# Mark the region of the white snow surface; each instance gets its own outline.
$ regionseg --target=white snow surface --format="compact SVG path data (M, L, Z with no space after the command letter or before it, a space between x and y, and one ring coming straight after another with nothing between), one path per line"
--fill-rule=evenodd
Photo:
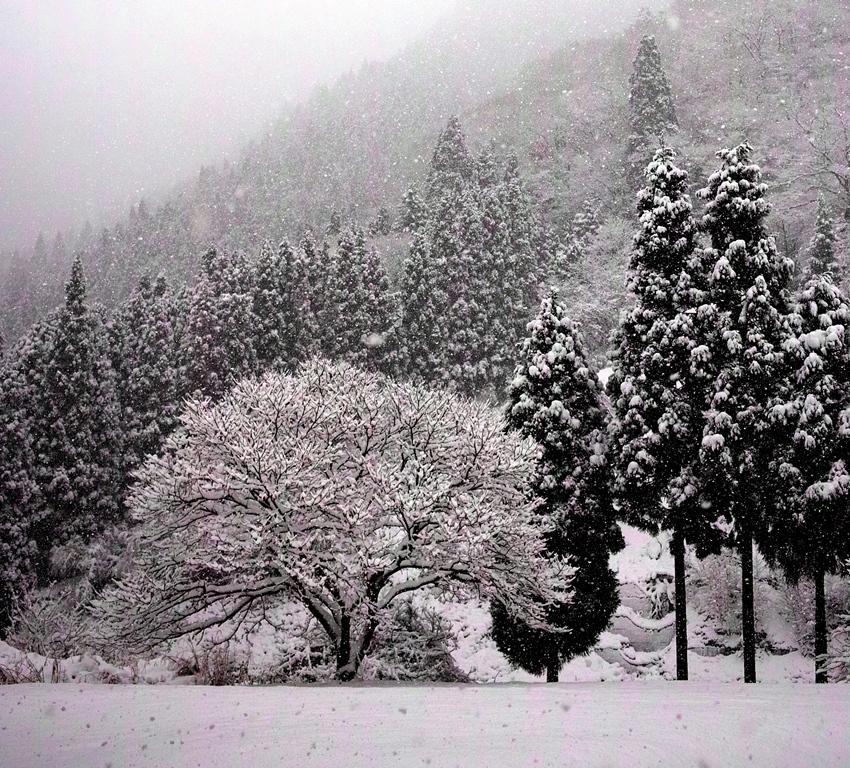
M352 685L208 688L200 686L13 685L0 687L0 765L9 768L177 766L276 768L287 766L367 767L402 766L516 768L520 766L618 766L711 767L742 766L831 768L850 765L850 742L845 735L850 718L850 686L634 682L615 684L514 684L490 686L414 685Z

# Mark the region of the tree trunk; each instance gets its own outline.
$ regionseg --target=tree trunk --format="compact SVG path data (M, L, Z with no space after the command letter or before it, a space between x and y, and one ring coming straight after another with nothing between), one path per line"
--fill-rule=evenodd
M557 683L559 680L560 665L557 660L558 659L548 662L546 671L547 675L546 683Z
M819 561L814 579L815 583L815 660L816 665L815 682L819 684L829 683L826 668L826 656L828 648L825 594L825 572Z
M744 668L744 683L756 683L756 647L754 601L753 558L753 537L748 527L744 527L741 531L738 544L741 557L742 577L742 625Z
M677 526L673 533L672 545L674 560L675 613L676 647L677 680L688 680L688 650L685 571L685 539Z
M356 666L354 661L351 657L351 617L343 613L340 620L340 633L336 656L337 666L336 676L338 680L345 682L352 680L355 676L356 672Z

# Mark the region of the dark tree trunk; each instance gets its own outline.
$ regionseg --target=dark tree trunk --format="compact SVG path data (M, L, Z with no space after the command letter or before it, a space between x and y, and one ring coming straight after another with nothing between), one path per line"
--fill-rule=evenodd
M674 560L675 613L676 645L677 680L688 680L688 650L685 571L685 542L684 537L677 526L673 533L672 544Z
M340 634L336 657L337 667L337 679L344 682L350 681L354 678L356 671L354 660L351 657L351 620L349 616L343 613L340 620Z
M753 540L752 535L748 527L743 527L740 535L738 544L741 557L742 577L742 625L744 668L744 683L756 683L756 647L754 601L753 558Z
M825 575L823 567L819 564L814 578L815 584L815 651L816 667L815 682L819 684L829 683L826 667L826 655L828 649L825 592Z
M559 677L560 665L557 660L548 662L546 672L547 676L546 683L556 683L559 681Z

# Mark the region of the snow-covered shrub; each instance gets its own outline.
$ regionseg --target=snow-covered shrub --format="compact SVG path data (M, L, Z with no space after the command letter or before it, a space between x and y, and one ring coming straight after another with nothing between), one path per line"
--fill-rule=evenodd
M831 634L829 642L829 658L826 666L829 677L831 681L850 683L850 613L840 616L840 624Z
M689 602L712 624L719 635L732 637L740 635L742 630L741 613L741 559L737 552L725 550L720 554L709 556L702 560L693 559L687 572ZM756 614L756 635L763 640L764 635L762 620L764 616L764 607L767 603L768 582L776 576L771 574L760 557L756 556L754 560L754 583Z
M451 654L458 647L449 622L435 610L427 606L419 605L408 599L396 607L391 616L382 626L377 635L374 644L363 670L363 676L394 680L413 680L435 682L468 682L469 677L457 667Z
M641 585L649 603L649 617L653 619L660 619L674 610L675 590L672 579L666 574L657 574Z
M171 657L177 677L194 676L198 684L215 686L236 685L251 682L248 672L249 656L245 649L227 640L218 642L189 643L188 648L184 648L181 654Z
M66 599L46 591L29 595L24 603L20 605L15 615L12 630L7 638L9 645L22 650L36 653L49 658L64 658L84 652L86 617L78 601L74 599Z

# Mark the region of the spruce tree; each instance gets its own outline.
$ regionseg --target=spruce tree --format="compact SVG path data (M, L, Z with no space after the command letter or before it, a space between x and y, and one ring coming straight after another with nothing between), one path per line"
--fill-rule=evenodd
M9 362L12 382L20 407L21 418L27 420L34 456L33 477L44 507L29 529L39 551L38 571L41 579L48 578L50 549L75 536L87 541L110 524L120 520L122 513L122 462L123 442L120 430L120 413L114 372L109 356L109 342L101 308L89 306L81 261L77 258L73 263L64 306L34 327L18 346Z
M850 558L850 509L847 504L850 487L850 445L846 428L850 423L850 339L846 336L850 322L850 301L833 282L831 273L812 275L798 294L790 321L792 334L785 344L787 389L771 411L773 419L783 427L783 447L778 498L779 513L770 520L761 546L769 562L780 565L793 583L803 576L813 579L815 586L815 629L816 683L827 683L827 674L822 662L827 652L827 620L824 582L826 573L839 573Z
M630 131L627 148L629 162L636 179L647 161L650 147L678 125L670 83L662 64L661 56L655 37L646 34L641 40L629 80L629 123Z
M418 382L432 383L439 380L442 367L442 350L444 346L447 299L444 270L432 251L429 240L423 232L415 232L405 263L400 294L401 302L400 351L400 366L407 376Z
M745 682L755 682L755 625L753 583L753 546L775 514L776 458L768 403L777 397L782 377L782 344L785 337L784 326L789 310L788 284L794 263L778 254L774 239L767 234L764 222L770 210L759 167L751 161L752 147L747 143L717 152L723 166L709 178L708 186L698 194L708 201L702 225L711 238L711 247L704 252L711 265L706 304L714 314L696 355L710 355L715 375L700 454L705 493L717 514L725 517L732 529L731 540L740 554L742 566L742 615Z
M837 258L837 238L833 219L829 212L822 194L818 200L818 205L815 232L809 245L809 260L806 271L809 276L813 275L817 276L831 273L836 280L839 276L840 268Z
M369 302L370 295L365 282L367 251L364 234L359 228L345 229L340 233L338 246L332 253L324 288L325 300L320 320L322 352L331 359L342 359L355 364L365 364L368 354L366 340L372 331Z
M491 606L493 639L511 663L535 675L546 671L548 682L556 682L563 663L591 649L619 604L617 580L608 565L610 553L623 547L622 534L614 519L606 459L606 419L604 397L596 372L587 361L579 329L567 316L553 291L542 302L538 316L527 326L531 334L523 341L521 358L509 389L507 416L510 427L533 439L541 446L532 488L543 501L539 513L550 516L557 525L547 538L547 550L554 555L568 556L576 571L572 584L572 600L549 608L548 621L568 632L549 634L511 618L505 607L496 602Z
M675 569L677 680L687 680L687 625L685 583L685 542L693 543L702 555L716 546L719 538L714 516L701 505L698 463L703 424L702 415L707 402L710 371L695 354L699 336L699 308L706 299L707 277L697 240L698 234L687 189L689 175L674 164L675 152L662 145L645 171L646 186L638 194L639 225L629 266L628 287L635 297L635 306L623 317L614 337L614 371L608 383L614 414L611 429L615 489L625 521L652 534L671 530Z
M267 243L263 243L255 269L253 284L254 345L257 358L258 369L262 371L281 366L290 367L295 365L301 357L303 338L303 320L299 305L306 290L306 277L303 260L285 240L276 250Z
M138 286L117 313L110 325L111 351L121 414L121 426L124 442L124 472L129 485L129 473L138 468L146 456L158 452L162 442L177 426L180 407L178 395L179 379L177 365L179 342L175 301L163 275L153 281L143 276Z
M389 278L378 253L374 247L370 247L366 253L363 276L366 299L366 313L368 324L365 334L366 356L366 364L369 369L389 374L396 373L398 368L397 312L396 297L391 292Z
M31 528L41 510L38 488L34 480L34 454L29 426L30 418L20 398L22 390L15 386L10 368L0 361L0 639L4 636L13 619L16 606L26 593L35 584L38 549L32 537Z
M256 355L253 345L253 299L249 268L239 255L227 256L211 248L204 256L200 274L188 297L188 314L180 350L183 378L182 395L218 398L235 382L256 371Z

